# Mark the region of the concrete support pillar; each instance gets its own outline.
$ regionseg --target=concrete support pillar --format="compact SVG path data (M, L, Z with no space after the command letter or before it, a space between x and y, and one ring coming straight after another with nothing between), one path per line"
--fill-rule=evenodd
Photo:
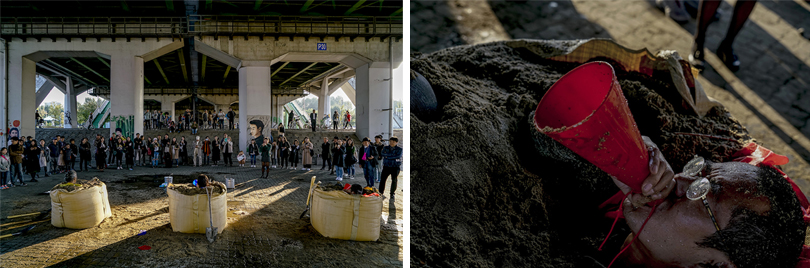
M175 111L175 105L176 101L168 100L166 98L162 98L161 105L161 113L163 113L168 112L171 117L171 120L175 120L176 122Z
M356 112L355 116L356 120L358 138L371 137L385 132L387 137L393 134L389 133L389 123L388 112L383 110L388 109L390 96L389 89L389 83L387 79L389 76L389 62L374 62L362 66L356 69Z
M255 120L259 120L263 123L264 128L261 132L262 136L269 137L270 133L272 106L270 102L272 97L270 80L271 74L271 70L270 66L249 66L238 69L239 77L239 109L241 116L239 116L239 148L247 148L246 146L249 142L253 138L249 132L250 128L250 121ZM226 106L223 111L227 110Z
M318 123L320 123L320 119L325 115L331 115L330 109L331 105L329 98L330 96L328 88L329 88L328 82L328 78L325 78L322 82L321 89L318 95Z
M64 99L64 122L64 128L76 128L78 125L77 120L77 107L76 98L77 94L72 81L69 76L66 80L66 83Z
M7 102L8 106L8 126L4 127L4 132L8 134L8 130L16 129L18 136L35 136L36 86L36 63L33 61L22 56L9 57L9 73L8 78L9 82L7 94L8 98ZM6 105L5 101L2 105Z
M55 86L55 84L48 80L46 80L46 82L41 85L39 89L37 89L36 98L36 103L37 107L41 105L41 104Z
M7 43L2 41L0 48L0 148L4 147L8 147L6 134L8 133L7 128L9 124L8 121L8 107L7 103L8 99L8 89L5 82L8 77L6 76L7 64L7 58L6 49Z
M128 54L123 53L111 55L111 80L110 99L111 103L110 122L110 128L111 134L115 134L117 128L121 129L122 135L134 138L135 133L143 134L143 100L144 84L143 73L144 63L143 58Z

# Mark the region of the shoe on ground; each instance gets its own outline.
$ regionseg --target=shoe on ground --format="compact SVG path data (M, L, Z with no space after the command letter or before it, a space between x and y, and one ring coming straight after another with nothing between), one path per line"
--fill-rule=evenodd
M39 181L35 179L31 179L30 182L37 182Z
M688 57L688 61L692 67L693 67L699 70L699 71L703 71L705 68L704 58L703 55L703 51L697 50L693 51L695 52L690 53Z
M716 54L726 66L730 71L735 72L739 70L741 64L737 56L734 52L733 48L729 46L727 47L721 45L716 51Z

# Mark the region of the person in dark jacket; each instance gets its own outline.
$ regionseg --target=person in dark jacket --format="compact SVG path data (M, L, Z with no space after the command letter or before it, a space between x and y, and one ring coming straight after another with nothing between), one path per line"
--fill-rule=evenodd
M391 189L389 193L389 197L394 198L397 185L397 178L399 174L402 161L402 154L403 152L401 147L397 146L398 142L398 138L396 136L392 136L389 140L389 145L384 148L380 154L384 158L383 163L384 164L380 184L380 194L384 194L385 187L388 176L391 176L392 183L391 184Z
M322 166L321 170L323 170L328 167L330 172L332 172L333 171L331 163L330 150L330 145L328 141L328 138L324 137L323 142L321 146L321 153L320 155L322 159Z
M70 144L72 154L73 152L74 157L74 161L70 163L69 171L70 170L75 170L75 160L79 157L80 151L79 152L80 147L76 144L75 139L70 139Z
M256 167L256 159L259 154L259 146L257 145L255 140L251 140L251 144L249 145L248 146L248 155L250 156L251 162L251 167ZM269 154L268 157L268 161L266 162L269 162ZM264 159L264 157L261 158ZM265 166L261 167L264 168L264 167Z
M291 146L290 145L289 153L290 169L296 170L298 162L299 158L298 155L300 148L299 143L297 139L296 138Z
M64 156L65 163L67 170L73 170L73 168L77 155L78 151L75 147L75 143L71 144L71 143L65 145L63 149L63 158Z
M61 149L58 142L58 137L54 137L56 138L53 138L52 143L48 145L51 167L50 173L55 174L59 172L59 157Z
M216 166L221 156L221 142L220 140L216 135L213 142L212 143L212 159L213 165L211 166Z
M103 137L103 136L97 134L97 137L95 142L96 152L96 163L97 169L98 169L103 172L106 167L106 161L105 163L107 146Z
M377 150L378 153L381 153L385 146L386 146L382 139L382 135L376 135L375 137L375 141L373 145ZM378 183L380 182L381 174L383 168L382 157L380 157L376 159L377 163L376 170L376 182Z
M118 138L116 138L114 142L115 146L114 149L115 159L117 167L118 170L123 169L125 148L125 142Z
M39 160L39 156L41 152L40 148L36 146L36 142L33 140L31 140L28 147L24 149L26 172L30 174L31 178L30 182L37 182L35 176L40 170Z
M289 151L290 147L290 143L288 142L286 137L282 136L280 139L279 147L280 149L280 155L281 161L280 168L286 168L288 165Z
M187 163L188 154L187 147L187 142L185 138L185 136L181 136L181 140L178 143L179 148L180 164L182 165L186 165Z
M91 158L91 146L87 138L83 138L80 145L79 144L80 160L80 170L88 171L88 165L90 164Z
M315 109L312 109L312 112L309 117L310 117L310 121L312 130L312 132L315 132L316 131L317 119L317 113L315 113Z
M379 158L379 154L375 146L372 146L368 137L365 137L362 142L362 146L360 148L358 152L359 156L359 162L362 167L364 172L364 176L369 187L374 187L374 182L376 181L376 177L377 159Z
M20 186L24 186L28 185L23 182L22 167L22 160L24 153L24 146L20 144L20 141L18 137L12 137L12 145L8 149L11 160L11 164L9 172L11 179L12 186L14 183L14 177L18 178L19 184Z
M337 140L333 145L331 149L332 157L333 161L332 162L337 175L336 180L339 181L343 181L343 170L344 160L343 156L346 152L343 146L343 140Z
M268 144L269 140L268 138L265 138L262 145L259 149L261 156L262 168L261 166L262 171L262 175L261 178L267 178L269 175L271 157L270 154L272 149L272 145ZM255 139L253 142L255 143Z
M128 138L127 136L127 140L125 144L125 155L126 159L125 168L133 171L133 167L135 162L134 157L135 159L135 147L134 143L129 136Z

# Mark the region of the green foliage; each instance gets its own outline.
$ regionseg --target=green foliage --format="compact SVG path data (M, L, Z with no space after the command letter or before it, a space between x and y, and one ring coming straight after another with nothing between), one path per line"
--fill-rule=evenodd
M63 124L64 116L64 108L62 104L57 102L46 103L39 106L37 110L42 118L52 117L54 119L53 126L60 126Z
M103 101L103 99L86 98L84 103L78 104L77 110L78 124L84 124L96 109L99 108Z

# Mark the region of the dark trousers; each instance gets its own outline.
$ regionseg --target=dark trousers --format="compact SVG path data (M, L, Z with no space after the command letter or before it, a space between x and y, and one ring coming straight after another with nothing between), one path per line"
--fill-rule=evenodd
M332 168L331 159L327 156L321 155L322 163L323 168L329 167L329 170L333 169Z
M223 156L225 165L227 165L232 166L233 162L231 157L232 153L223 153Z
M88 165L90 165L90 159L87 157L84 157L80 158L80 170L88 170Z
M400 167L383 167L379 189L381 194L384 194L387 179L390 174L392 180L391 189L388 196L394 196L397 186L397 178L400 171Z
M282 154L281 159L280 167L281 166L282 167L287 167L288 158L289 158L286 154Z
M311 120L311 125L313 133L314 132L316 131L316 122L315 120Z

